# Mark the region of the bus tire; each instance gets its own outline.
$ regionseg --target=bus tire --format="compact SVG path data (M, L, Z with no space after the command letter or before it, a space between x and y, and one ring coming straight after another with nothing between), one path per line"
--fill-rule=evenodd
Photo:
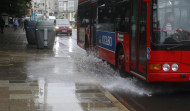
M123 77L127 77L125 70L125 56L123 47L122 46L118 48L116 58L116 64L119 70L120 76Z

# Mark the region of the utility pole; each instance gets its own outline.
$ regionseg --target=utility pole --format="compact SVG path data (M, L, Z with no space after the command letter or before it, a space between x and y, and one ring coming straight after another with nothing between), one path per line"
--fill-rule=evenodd
M45 18L47 21L47 11L46 0L45 1Z

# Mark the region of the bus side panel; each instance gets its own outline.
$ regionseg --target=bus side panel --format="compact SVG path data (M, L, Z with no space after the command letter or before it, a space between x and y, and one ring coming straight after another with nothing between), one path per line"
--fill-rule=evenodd
M128 34L124 34L116 33L116 44L121 43L122 43L124 49L125 57L125 70L126 72L130 72L130 68L129 63L130 63L129 58L130 60L129 56L130 58L129 53L130 48L129 50L130 40L130 35Z
M102 59L110 63L111 64L115 65L115 53L112 52L101 47L97 46L98 56Z
M115 33L109 32L107 32L97 31L97 44L98 54L101 59L105 60L110 63L114 65L115 65Z
M132 69L136 69L137 65L136 67L136 62L132 61L130 62L130 66ZM130 59L131 59L131 58L130 57Z
M129 47L130 43L130 35L129 34L125 34L124 37L124 43L122 44L124 44L125 58L125 70L128 72L130 72L130 60L129 62L130 58L129 53L130 47L129 49L130 45Z
M139 64L139 68L138 66L139 70L139 72L142 72L144 74L148 73L146 71L146 66L141 64Z

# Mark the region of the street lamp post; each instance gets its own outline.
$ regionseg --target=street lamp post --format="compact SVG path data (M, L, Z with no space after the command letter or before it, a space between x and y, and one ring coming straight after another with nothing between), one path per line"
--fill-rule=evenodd
M45 1L45 18L47 21L47 11L46 0Z

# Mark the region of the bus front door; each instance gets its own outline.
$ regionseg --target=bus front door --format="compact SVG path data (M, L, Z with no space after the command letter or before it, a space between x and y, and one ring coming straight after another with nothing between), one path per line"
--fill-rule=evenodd
M133 3L132 19L131 34L131 52L130 57L131 55L130 64L130 72L139 77L146 80L146 47L147 41L146 36L147 30L146 32L147 26L147 3L142 1L143 0L134 0Z
M96 6L92 6L91 9L91 17L90 21L91 19L90 24L90 42L92 43L90 43L93 50L94 46L96 46L96 22L97 10L97 6L95 5Z

